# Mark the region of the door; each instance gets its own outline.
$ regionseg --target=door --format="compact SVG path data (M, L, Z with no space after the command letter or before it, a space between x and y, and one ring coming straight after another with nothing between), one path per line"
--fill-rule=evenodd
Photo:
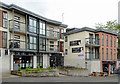
M89 43L92 44L93 44L93 34L89 34Z

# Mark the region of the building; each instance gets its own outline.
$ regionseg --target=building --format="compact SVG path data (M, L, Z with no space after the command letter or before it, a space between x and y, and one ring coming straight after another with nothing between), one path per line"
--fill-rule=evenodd
M4 3L0 2L1 3L0 8L0 57L2 60L2 72L5 73L10 73L11 70L17 70L19 66L23 69L24 69L30 65L31 68L37 68L38 63L42 68L48 68L50 64L52 68L53 67L55 62L57 67L57 65L63 65L64 55L63 50L64 52L64 36L63 34L64 32L65 34L67 25L61 23L61 22L45 18L30 11L15 5L14 4L8 5Z
M81 68L86 68L88 69L90 73L95 72L105 72L109 73L109 74L114 72L117 67L117 34L107 30L101 29L96 29L85 27L83 28L76 28L72 29L67 32L66 31L65 38L65 43L64 41L65 48L64 65L67 66L73 66Z

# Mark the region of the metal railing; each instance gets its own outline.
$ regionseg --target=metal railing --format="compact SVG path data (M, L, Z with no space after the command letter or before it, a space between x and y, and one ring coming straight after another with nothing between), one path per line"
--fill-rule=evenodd
M85 59L88 60L96 59L100 59L100 54L99 53L91 52L85 52Z
M60 35L60 33L56 31L51 30L47 30L46 33L47 33L47 37L50 37L59 39Z
M85 44L91 44L100 45L100 40L98 38L98 40L95 38L86 38L85 40Z
M15 20L9 20L9 28L12 32L13 30L19 32L21 32L19 31L25 32L25 24L26 23Z
M50 51L59 52L59 48L58 45L50 44L46 44L46 51Z
M18 50L22 49L25 49L26 48L25 45L26 44L25 41L17 40L14 39L14 43L13 40L10 40L9 43L9 48L12 49L20 49Z

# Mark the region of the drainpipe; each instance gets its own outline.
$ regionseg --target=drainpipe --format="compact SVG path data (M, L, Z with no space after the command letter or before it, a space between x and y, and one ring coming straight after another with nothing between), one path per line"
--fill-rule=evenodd
M25 29L26 37L26 41L25 44L26 42L25 46L26 46L25 50L27 50L27 13L26 15L26 20L25 24L26 22Z
M12 51L14 48L14 8L12 11L12 16L13 28L12 27L13 31L13 44Z

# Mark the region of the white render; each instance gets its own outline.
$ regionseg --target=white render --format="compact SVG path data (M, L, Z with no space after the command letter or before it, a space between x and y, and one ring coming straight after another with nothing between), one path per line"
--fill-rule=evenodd
M50 56L49 58L48 54L43 54L43 68L48 68L50 64Z

